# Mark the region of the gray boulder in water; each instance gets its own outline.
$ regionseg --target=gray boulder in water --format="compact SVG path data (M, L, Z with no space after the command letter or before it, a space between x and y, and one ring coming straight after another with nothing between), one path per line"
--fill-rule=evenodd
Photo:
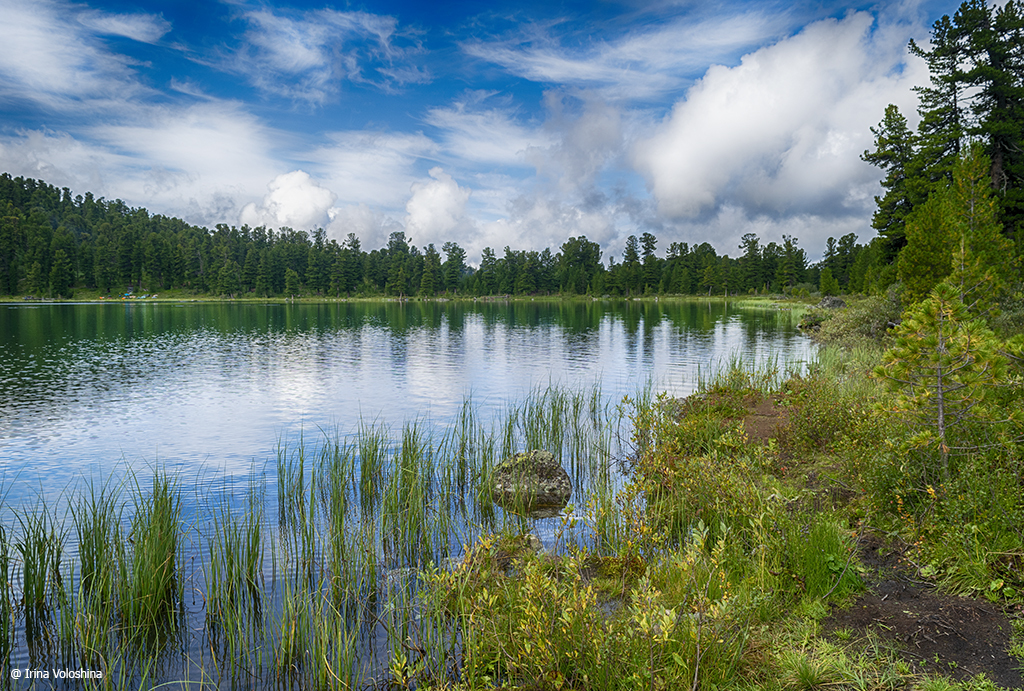
M495 503L509 511L538 518L555 516L566 506L571 495L572 488L569 476L550 452L539 450L534 450L516 454L498 464L492 471L492 497Z

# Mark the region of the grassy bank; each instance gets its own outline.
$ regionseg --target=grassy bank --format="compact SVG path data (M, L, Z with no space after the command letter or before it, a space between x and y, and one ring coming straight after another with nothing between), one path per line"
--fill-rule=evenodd
M845 311L821 316L818 335L827 345L807 373L793 374L732 363L705 381L689 399L634 402L630 481L611 502L587 507L597 544L559 557L532 552L516 534L483 538L461 566L431 573L431 611L461 633L460 680L431 679L439 687L482 688L691 689L997 689L986 674L966 674L952 657L919 658L882 625L855 630L835 626L833 617L885 576L861 559L870 542L902 554L899 573L930 592L972 595L1012 613L1020 601L1024 553L1024 503L1021 496L1020 379L1011 369L976 390L940 444L930 425L931 399L910 397L929 382L902 383L892 370L902 341L910 327L889 331L901 310L889 299L860 301ZM1014 619L1008 649L1021 661L1023 624ZM967 629L950 646L963 647Z

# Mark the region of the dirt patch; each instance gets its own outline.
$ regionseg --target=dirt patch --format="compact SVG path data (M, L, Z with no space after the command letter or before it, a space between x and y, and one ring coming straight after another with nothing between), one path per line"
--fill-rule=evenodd
M743 419L744 430L749 440L755 443L766 443L770 439L778 437L780 429L784 428L788 422L788 412L775 397L757 399L747 399L746 404L746 414Z
M951 596L938 593L933 587L915 578L916 571L903 561L903 552L871 535L861 540L861 559L869 571L867 578L868 591L847 609L835 609L823 625L826 631L845 629L865 634L870 630L878 636L895 644L903 656L919 672L940 673L962 681L984 672L990 680L1005 688L1024 688L1020 662L1007 653L1010 642L1011 624L1005 612L997 605L983 599Z

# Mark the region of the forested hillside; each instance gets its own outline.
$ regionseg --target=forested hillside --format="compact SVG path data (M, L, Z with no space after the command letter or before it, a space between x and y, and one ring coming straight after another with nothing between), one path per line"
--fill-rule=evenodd
M664 258L657 255L657 238L649 233L628 238L622 260L603 263L601 246L581 236L569 238L556 250L515 250L505 246L501 255L486 247L478 268L467 266L465 250L453 241L418 249L401 231L392 233L386 246L366 252L351 232L340 244L321 229L309 231L219 226L211 230L85 194L81 197L36 180L1 175L0 181L0 294L68 297L79 287L104 294L119 293L129 288L143 292L183 289L206 294L242 297L313 295L330 296L380 295L501 294L727 294L794 289L816 290L820 275L825 273L826 291L865 290L866 254L852 234L830 243L823 265L810 267L797 239L786 236L782 244L763 243L753 234L744 235L738 258L719 256L710 244L671 243Z

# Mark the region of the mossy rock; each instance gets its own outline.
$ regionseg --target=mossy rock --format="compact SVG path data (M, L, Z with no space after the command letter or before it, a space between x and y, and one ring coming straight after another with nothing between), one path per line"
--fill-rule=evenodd
M542 449L519 453L502 461L494 469L491 476L491 491L494 502L505 510L538 518L555 516L566 506L571 496L572 488L570 479L553 454Z

